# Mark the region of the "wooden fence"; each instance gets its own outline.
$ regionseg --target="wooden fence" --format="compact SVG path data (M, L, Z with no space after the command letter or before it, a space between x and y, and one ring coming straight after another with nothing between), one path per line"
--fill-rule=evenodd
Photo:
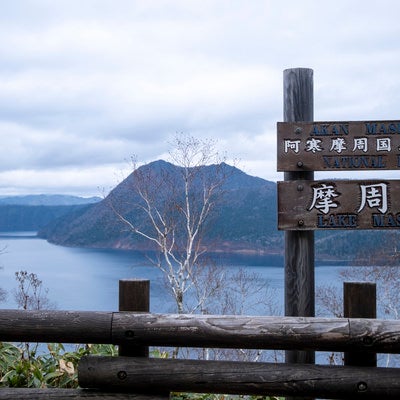
M78 370L79 382L82 389L0 389L0 399L15 399L104 398L121 399L132 398L137 400L166 398L173 391L209 393L221 393L290 396L306 396L332 399L337 398L385 398L389 399L400 398L400 369L357 366L328 366L300 364L281 364L258 362L212 361L150 358L145 356L148 346L177 346L182 347L335 351L355 354L400 353L400 321L357 318L330 318L206 315L158 314L144 312L39 311L0 310L0 341L20 342L107 343L119 345L123 349L136 349L140 356L99 357L87 356L81 359Z

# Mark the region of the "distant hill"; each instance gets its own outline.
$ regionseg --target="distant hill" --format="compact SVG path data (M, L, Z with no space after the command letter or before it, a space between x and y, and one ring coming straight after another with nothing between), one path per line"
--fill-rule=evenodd
M277 230L277 214L276 183L248 175L236 168L223 164L229 178L225 185L225 200L218 208L209 231L206 234L206 240L212 251L260 253L284 253L284 233ZM39 231L39 236L59 245L81 247L149 250L149 243L131 232L126 226L119 221L109 206L107 198L90 204L68 205L0 205L0 231L30 230ZM344 261L354 263L354 259L367 258L369 254L391 254L400 238L400 234L397 230L385 231L366 231L331 230L327 231L316 231L315 236L316 258L338 263ZM132 189L133 175L131 175L109 193L118 203L125 204L129 215L139 218L132 207L135 202L135 195ZM180 168L163 161L157 161L141 167L157 176L165 171L171 173L178 172ZM52 204L69 198L71 203L80 200L62 196L51 200ZM25 202L34 202L40 200L37 196L26 196ZM205 173L213 174L215 166L203 167ZM143 218L139 222L146 225L147 220ZM161 200L162 195L157 193Z
M88 204L92 204L101 201L101 197L89 197L89 198L67 195L63 195L59 194L51 195L40 194L38 195L30 195L12 196L0 197L0 205L17 205L40 206L66 206Z
M8 196L10 197L0 197L0 231L6 232L17 231L39 231L50 223L65 215L76 211L86 207L87 205L97 203L102 199L98 197L92 197L88 198L65 195L43 195Z
M87 207L87 205L65 206L37 206L15 205L0 205L0 231L6 232L17 231L38 231L59 218L76 210Z
M216 168L224 168L228 178L225 184L225 202L218 208L219 212L215 214L211 230L207 232L206 241L214 246L213 250L236 251L278 252L281 248L283 234L277 231L276 210L276 184L257 177L253 177L234 167L225 164L218 166L203 166L204 174L214 174ZM107 198L100 202L94 204L83 210L76 210L71 214L65 215L39 232L39 235L53 243L61 245L106 248L144 249L150 244L131 232L120 222L109 206ZM132 198L131 204L135 203L132 187L133 173L128 178L119 184L110 194L116 202L121 204ZM140 167L149 170L155 174L160 174L166 171L170 174L177 174L180 168L164 161L157 161ZM133 209L126 211L134 213Z

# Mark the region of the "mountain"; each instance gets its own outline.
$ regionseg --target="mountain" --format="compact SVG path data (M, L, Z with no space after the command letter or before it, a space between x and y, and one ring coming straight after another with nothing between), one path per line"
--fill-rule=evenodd
M223 202L215 208L219 211L212 215L210 228L205 234L205 241L209 251L260 253L273 253L284 254L284 233L277 230L277 218L276 183L248 175L236 168L225 164L202 167L202 180L222 170L228 178L223 187L225 195ZM66 246L150 250L149 241L141 238L130 230L127 225L120 222L110 206L111 201L121 207L130 220L135 219L136 224L142 227L148 227L148 221L134 206L138 199L132 187L136 177L132 174L112 190L107 198L99 202L73 208L54 219L49 218L49 223L39 231L39 236L53 243ZM354 263L354 260L367 259L373 255L386 254L386 259L392 254L400 237L400 233L394 230L384 231L329 230L315 232L315 245L316 259L329 260L333 263L344 262ZM163 177L179 176L180 168L164 161L157 161L140 167L141 174L154 182L154 194L161 203L166 197L158 183ZM174 182L167 189L179 193L182 188Z
M12 196L0 197L0 205L17 205L40 206L66 206L88 204L99 202L102 199L99 197L87 197L89 198L67 195L63 195L59 194L53 195L47 195L41 194L39 195L30 195Z
M101 200L99 197L84 198L75 196L61 195L27 195L25 196L12 196L0 198L0 231L6 232L15 231L38 231L50 223L65 215L79 210L89 204L92 204Z
M50 223L65 215L70 213L75 210L86 207L85 205L69 206L37 206L15 205L0 205L0 231L4 232L19 231L34 231L36 232L43 228Z
M257 177L253 177L234 167L225 164L202 166L201 179L207 179L218 173L223 173L227 178L223 186L224 194L224 200L218 207L218 213L213 214L212 228L206 234L205 241L213 250L226 251L254 251L258 252L269 251L278 252L282 245L282 233L277 231L276 210L276 184ZM132 188L136 175L131 174L113 190L107 198L84 209L75 210L51 223L39 232L39 236L59 245L104 248L143 249L149 247L149 241L144 240L131 232L126 225L120 222L110 206L110 201L124 208L124 213L137 220L138 224L144 226L147 222L144 216L137 212L134 207L137 202L136 195ZM147 176L155 182L161 177L175 177L179 175L181 168L161 160L140 167L140 171L143 176ZM177 179L173 178L175 182L170 188L179 193ZM163 201L163 192L158 189L157 194L158 201Z

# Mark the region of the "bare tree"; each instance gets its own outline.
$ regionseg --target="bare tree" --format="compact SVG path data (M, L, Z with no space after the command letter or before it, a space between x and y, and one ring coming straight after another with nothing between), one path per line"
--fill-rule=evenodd
M152 263L163 272L168 288L172 293L178 313L191 313L250 314L255 313L255 306L265 314L276 315L278 306L270 288L256 274L249 274L244 268L234 271L209 257L213 243L206 239L215 227L215 218L222 204L226 201L226 184L232 173L233 169L225 164L223 159L215 149L215 142L211 140L200 140L186 136L177 136L169 156L172 163L158 162L150 167L133 165L133 173L121 184L125 185L111 192L107 198L108 203L123 225L138 238L144 239L144 243L151 244L155 254L148 256ZM212 359L231 358L255 361L265 357L265 353L249 350L228 351L220 349L205 349L196 353L199 358ZM181 349L173 349L172 357L177 356ZM196 354L195 350L189 349L185 356ZM273 359L277 361L280 357L278 352L274 352Z
M344 270L340 272L340 281L374 282L377 286L378 315L382 318L389 318L398 319L400 316L400 254L397 241L398 237L397 232L385 233L386 242L384 248L370 252L366 249L356 257L354 262L355 266ZM339 317L343 315L339 307L342 303L341 296L338 290L331 287L325 287L318 290L318 297L320 300L320 305L325 305L325 310L330 312Z
M204 236L218 203L223 198L224 184L227 178L227 169L215 147L214 140L201 140L188 136L177 136L170 157L174 165L167 163L158 163L158 170L143 167L138 168L135 162L130 181L131 189L130 202L122 204L121 199L116 198L114 190L107 198L110 205L117 216L131 231L152 244L157 256L152 256L151 260L164 274L171 290L179 313L199 311L205 311L206 299L221 287L222 272L213 275L214 280L200 290L198 283L200 277L210 272L204 270L206 264L203 256L209 244L204 244ZM197 296L198 303L188 308L184 297L191 291Z
M224 289L213 304L213 313L229 315L281 315L283 311L277 297L276 291L270 287L269 282L262 279L259 273L249 272L244 268L239 268L233 272L227 271L224 283ZM204 349L203 358L222 359L227 359L241 361L262 361L283 362L285 352L277 350L268 351L257 349Z
M321 316L328 316L332 315L337 318L343 318L343 298L339 289L339 288L333 285L321 285L317 286L315 295L316 299L317 314ZM344 278L339 275L338 278L342 280Z
M1 288L0 289L0 302L4 302L7 298L7 291L5 289ZM4 247L0 248L0 255L5 252L6 252L7 247L6 246L2 246ZM0 269L3 269L2 265L1 267L0 265Z
M38 278L36 274L21 270L15 273L15 277L18 283L18 287L14 292L14 297L19 309L28 310L55 309L55 305L50 301L47 295L48 293L48 289L43 287L42 281Z
M19 309L32 310L52 309L56 307L49 299L47 295L48 293L48 289L44 288L42 282L36 274L22 270L15 273L15 277L18 283L17 289L14 290L14 297ZM39 344L35 343L24 342L19 345L22 351L22 357L29 359L36 354Z
M7 297L7 293L4 289L0 288L0 302L1 302L5 301Z
M376 283L377 289L377 312L378 318L382 318L399 319L400 315L400 254L397 241L398 237L398 232L386 233L386 240L384 248L370 252L366 248L362 253L357 255L354 262L355 266L345 269L339 273L338 279L342 282L349 282L353 281L362 282L371 282ZM339 288L331 286L321 286L316 290L317 305L321 315L333 315L337 317L343 317L343 297L342 292ZM384 360L380 356L380 361L389 366L393 362L399 362L394 355L386 354Z

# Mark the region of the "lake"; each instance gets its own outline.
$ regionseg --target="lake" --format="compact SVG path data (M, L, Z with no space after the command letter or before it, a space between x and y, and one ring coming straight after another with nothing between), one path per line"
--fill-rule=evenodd
M2 308L17 308L11 291L16 287L15 272L25 270L31 273L35 273L49 291L48 296L56 305L57 309L72 310L114 311L118 310L118 283L119 279L142 278L150 280L151 296L151 312L166 312L173 302L167 295L162 274L158 269L150 265L144 254L131 251L72 248L53 245L42 239L37 238L33 232L0 233L0 247L5 249L0 256L0 286L9 292L8 299L1 304ZM284 274L282 257L276 256L247 256L219 255L218 265L223 265L235 270L243 267L250 273L256 272L275 292L276 298L282 306L283 296ZM317 265L315 271L316 285L336 283L339 287L338 272L346 267L323 265Z

